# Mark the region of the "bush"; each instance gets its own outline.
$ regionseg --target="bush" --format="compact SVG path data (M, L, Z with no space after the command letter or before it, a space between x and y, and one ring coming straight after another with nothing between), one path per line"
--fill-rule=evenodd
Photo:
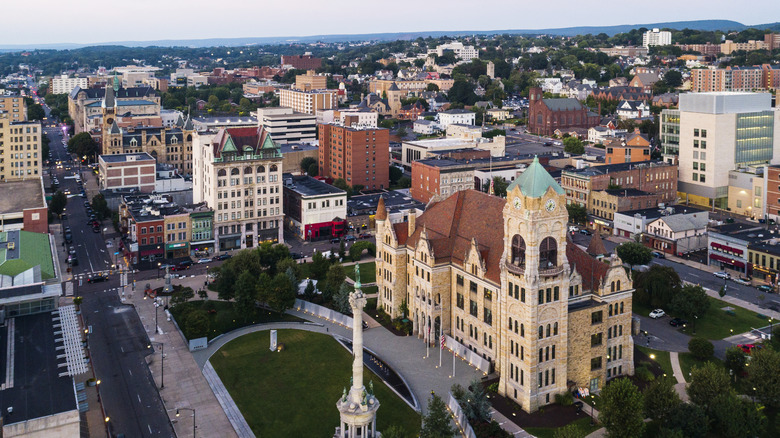
M558 394L555 395L555 402L560 405L563 406L571 406L573 403L573 396L570 392L566 391L566 392Z
M706 339L699 337L695 337L690 340L688 344L688 348L692 355L697 359L702 361L708 359L712 357L714 352L714 347L712 343Z
M646 382L650 382L655 380L655 375L649 370L647 366L643 365L636 368L635 373L636 377L640 379L641 381Z
M496 393L498 392L498 382L495 382L493 383L487 387L487 389L489 392Z

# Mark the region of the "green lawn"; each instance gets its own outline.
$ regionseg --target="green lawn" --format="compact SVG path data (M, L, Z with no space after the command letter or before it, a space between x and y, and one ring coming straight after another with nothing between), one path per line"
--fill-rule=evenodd
M648 318L650 311L654 310L640 303L636 300L632 300L632 312Z
M636 347L650 357L651 354L655 356L654 361L659 364L659 365L667 375L669 377L673 377L673 372L670 357L670 353L665 351L656 350L644 347L638 346Z
M685 352L678 354L681 369L686 380L687 381L691 380L689 374L694 366L699 367L703 365L707 362L712 362L720 366L724 366L722 361L714 357L711 358L705 361L701 361L694 357L691 353Z
M367 262L360 263L360 269L361 283L365 284L368 283L375 283L376 279L375 262ZM344 267L346 271L348 277L355 281L354 265Z
M339 414L335 406L345 387L349 387L352 356L330 336L298 330L278 330L278 342L285 345L281 353L272 352L267 348L269 333L265 331L252 333L231 341L212 356L211 362L254 433L259 437L321 437L332 436L339 421ZM377 417L377 427L381 431L392 425L401 425L410 436L416 436L420 428L421 417L366 368L364 374L366 383L373 378L376 395L381 405Z
M579 436L586 436L600 428L600 425L591 426L591 421L589 416L577 420L570 424L576 425L579 431ZM553 438L557 429L558 428L539 428L529 427L523 429L528 433L538 438Z
M243 321L238 318L235 313L232 302L219 301L213 300L206 301L198 300L194 300L171 307L170 311L182 331L187 339L193 339L187 327L186 314L191 311L198 309L204 309L208 311L210 325L209 330L208 339L212 339L217 336L245 326L260 323L284 321L304 321L296 316L285 314L279 314L265 310L257 309L253 318L248 321Z
M365 295L370 295L378 293L378 286L369 286L367 287L362 287L362 290ZM376 306L377 305L374 305L374 309Z

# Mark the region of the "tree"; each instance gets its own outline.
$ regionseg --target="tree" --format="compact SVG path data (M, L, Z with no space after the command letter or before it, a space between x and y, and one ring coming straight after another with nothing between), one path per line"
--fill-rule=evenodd
M343 266L339 264L335 264L330 266L327 273L323 287L319 288L322 290L325 301L329 301L333 295L337 292L346 278L346 274Z
M736 376L742 373L745 369L745 365L747 361L745 352L740 348L736 346L732 346L727 349L725 353L725 360L724 365L729 369L736 379Z
M429 83L426 87L426 91L431 91L436 92L434 91L439 91L439 87L437 84L433 83Z
M568 137L563 140L564 146L564 151L571 154L584 154L585 150L583 144L578 138L574 137Z
M310 279L307 283L304 292L304 298L309 301L313 299L316 293L316 288L314 284L314 281Z
M257 289L258 284L250 272L244 271L239 276L234 286L235 290L235 297L234 308L237 315L245 322L249 321L255 313L257 297L258 296ZM264 284L267 279L267 275L260 276L260 287L264 287Z
M617 247L616 250L617 254L623 262L628 263L633 268L634 265L644 265L648 263L652 260L652 254L650 249L639 243L633 242L626 242Z
M52 213L57 215L61 215L65 208L67 204L67 195L60 191L57 191L52 197L51 201L49 203L49 208Z
M668 305L681 286L681 280L674 268L657 265L652 265L648 271L637 273L636 278L634 283L636 288L635 299L639 302L652 307L664 307Z
M264 294L261 290L261 297L268 307L280 314L294 305L296 294L294 286L289 277L286 273L277 273L270 282L270 283Z
M300 164L300 168L302 173L307 173L309 169L312 165L317 165L317 159L316 159L312 157L306 157L301 160Z
M318 169L318 164L314 163L316 164L311 164L308 168L308 172L307 170L308 175L313 177L318 176L319 168Z
M94 156L99 153L99 145L94 140L88 132L82 132L72 137L68 142L68 151L77 155L80 158L86 156L89 162L94 162Z
M478 97L474 92L474 87L469 82L461 80L456 80L448 92L448 97L451 103L459 103L465 105L472 105L478 101Z
M360 260L364 250L368 250L369 256L373 257L376 252L376 245L372 242L367 240L363 240L354 243L349 251L350 257L352 260L356 262Z
M411 186L411 178L404 176L399 179L398 184L401 188L410 188Z
M582 432L576 424L569 424L569 425L556 429L553 435L553 438L582 438L586 435Z
M627 378L615 379L603 389L601 396L601 409L599 415L599 420L605 427L610 438L629 438L642 436L645 426L643 412L644 404L642 395L634 384Z
M185 318L184 325L189 336L193 339L204 337L208 335L210 328L210 321L207 312L201 309L196 309L188 313Z
M38 104L34 103L28 106L28 120L36 120L41 121L45 117L45 112L42 106Z
M309 265L309 272L312 277L320 282L325 280L330 264L327 258L325 258L321 252L315 252L312 257L312 261Z
M664 76L663 80L666 86L670 88L674 88L678 87L682 85L682 75L679 71L675 70L669 70Z
M654 420L661 421L677 408L680 405L681 401L670 379L656 379L644 390L644 402L645 414Z
M393 184L397 183L399 179L403 176L403 171L399 168L395 166L391 165L389 168L389 177L391 184Z
M568 213L570 222L578 224L585 224L587 220L587 211L585 207L575 203L567 204L566 206Z
M420 432L419 438L452 438L454 431L450 426L450 417L443 401L437 394L432 394L428 404L428 414L423 417L423 426Z
M345 282L341 284L337 293L333 297L333 303L336 309L340 312L348 315L352 314L351 306L349 302L349 296L355 289Z
M397 425L393 425L388 427L382 431L382 438L407 438L408 434L403 427Z
M403 126L399 126L396 132L399 138L403 139L407 134L407 131L405 127Z
M701 286L688 284L682 287L678 293L674 295L671 301L671 308L676 315L689 320L694 318L698 315L703 315L709 307L710 303L708 296Z
M712 429L718 432L718 436L725 438L731 438L754 437L759 436L766 426L766 418L760 411L761 407L757 404L740 398L732 391L721 393L712 400L711 405L711 415L713 422Z
M352 195L352 189L348 184L345 179L341 178L338 178L333 181L332 185L335 187L345 191L346 192L348 197Z
M102 193L99 193L92 197L92 207L98 220L102 220L111 216L111 211L109 208L106 200Z
M494 195L500 197L505 198L507 195L507 188L509 184L504 178L496 175L493 179L493 187Z
M780 406L780 352L770 348L754 349L750 363L748 380L755 389L755 395L761 403L769 407L776 408Z
M691 372L690 382L687 391L691 402L701 406L708 414L710 411L710 404L717 396L725 391L733 391L729 385L729 378L724 369L718 365L711 362L707 362L702 367L694 367Z
M464 401L459 400L460 403L469 421L473 423L477 423L490 422L491 418L490 412L491 406L487 397L487 393L479 380L475 378L471 381Z
M688 344L688 348L692 355L699 360L702 361L706 360L712 357L714 353L714 347L712 343L706 339L701 337L695 337L690 339Z
M703 408L697 405L688 403L681 403L672 411L667 415L664 421L665 428L682 432L682 436L686 438L702 438L707 434L708 428L709 420Z

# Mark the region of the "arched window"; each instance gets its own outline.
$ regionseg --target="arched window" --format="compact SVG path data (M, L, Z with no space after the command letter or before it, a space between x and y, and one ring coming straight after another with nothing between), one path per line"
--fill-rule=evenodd
M511 331L513 328L513 324L511 316L508 320L509 320L509 330Z
M172 136L170 143L173 144L177 144L178 142L178 138L174 136L173 138Z
M539 340L540 338L541 340L544 336L544 331L543 326L540 325L538 329Z
M546 329L546 337L550 337L551 335L551 325L549 324L547 324Z
M613 315L613 306L611 303L608 308L608 315L611 316Z
M617 283L617 289L615 290L620 291L621 289L620 280L618 280Z
M235 175L239 175L240 173L239 169L237 168L232 168L231 171L231 176Z
M557 244L554 238L550 237L546 237L542 242L540 246L540 260L539 269L545 269L550 267L557 266Z
M620 304L620 313L622 314L624 311L624 304L622 301Z
M615 282L613 282L615 281L611 282L611 292L615 292ZM611 313L610 314L611 316Z
M556 336L558 335L558 324L556 321L553 326L553 335Z
M261 165L259 166L258 166L256 170L257 170L258 173L265 173L265 167Z
M541 125L543 122L543 115L540 113L538 113L537 116L537 124Z
M188 143L192 141L192 135L190 134L188 134L186 138L186 140Z
M271 165L269 169L270 172L276 172L278 170L276 165Z
M520 333L521 337L523 337L525 336L524 325L525 324L521 324L520 327ZM515 330L516 332L518 331L516 330Z
M543 348L539 348L539 362L543 362L544 361Z
M251 174L252 172L252 168L250 167L246 167L244 168L244 172L245 176L247 174Z
M219 168L217 177L223 177L227 175L226 170L224 169L220 169Z
M526 246L523 238L519 235L515 235L512 240L511 255L511 263L516 266L524 267L525 263L525 254Z

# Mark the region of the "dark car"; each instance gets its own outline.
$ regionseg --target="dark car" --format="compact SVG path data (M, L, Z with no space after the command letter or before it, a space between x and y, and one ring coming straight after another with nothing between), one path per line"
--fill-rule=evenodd
M760 285L756 288L760 291L766 293L772 293L774 292L774 288L772 286L768 285Z
M93 283L106 281L108 280L108 276L104 274L100 274L98 275L92 276L87 279L88 284L89 283Z
M357 240L357 237L353 235L346 235L344 239L349 242L349 241L353 241Z
M295 260L304 258L304 255L300 253L292 252L291 251L290 256L291 258Z
M665 259L665 255L661 252L657 251L653 251L652 253L653 257L661 259Z
M683 326L689 323L687 322L689 321L679 318L674 318L670 320L669 324L675 327Z
M592 232L584 228L579 230L580 233L586 235L591 235L592 233Z
M177 271L189 269L193 264L193 262L189 260L185 260L177 264L172 270Z
M371 233L361 233L359 236L360 239L370 239L372 237Z
M553 145L553 142L549 141L545 141L547 142L544 142L544 146L548 146L548 147Z
M335 244L340 242L340 238L334 238L330 240L330 243L334 243Z
M65 242L69 244L72 243L72 239L73 237L71 232L70 231L66 231L64 235Z
M93 225L92 231L95 233L100 233L101 229L100 231L100 226L95 226Z
M79 264L77 256L74 254L75 255L70 255L67 260L68 263L73 266L77 266Z
M232 255L228 254L221 254L215 257L214 256L214 260L226 260L232 257Z

